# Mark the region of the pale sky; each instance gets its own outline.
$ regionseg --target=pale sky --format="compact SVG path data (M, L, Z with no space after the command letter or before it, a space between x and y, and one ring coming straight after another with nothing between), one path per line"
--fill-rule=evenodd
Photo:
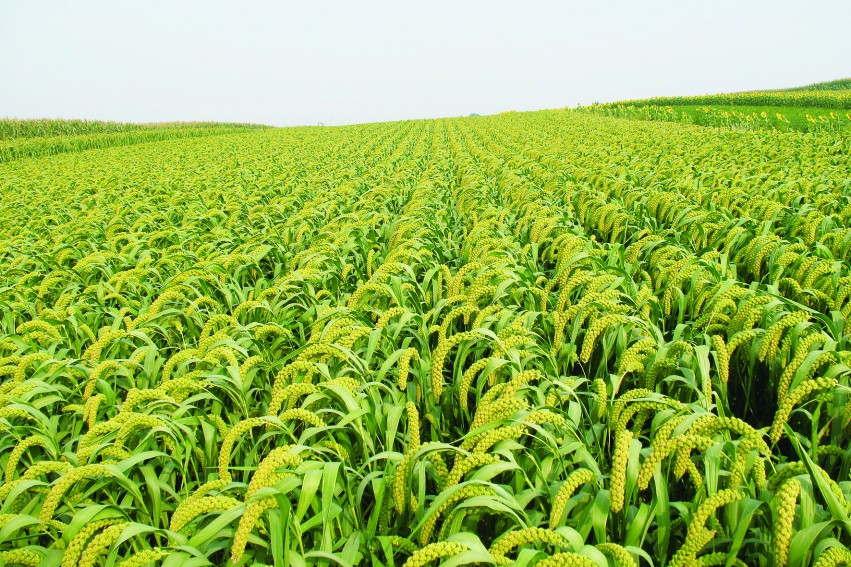
M782 1L717 0L697 3L686 0L601 2L423 0L419 2L354 0L348 1L93 1L0 0L0 117L55 117L135 121L207 120L262 123L271 125L338 124L552 108L659 95L699 94L792 86L851 76L851 0Z

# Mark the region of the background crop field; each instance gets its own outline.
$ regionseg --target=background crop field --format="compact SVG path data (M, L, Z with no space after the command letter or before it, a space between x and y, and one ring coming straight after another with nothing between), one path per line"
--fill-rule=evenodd
M83 122L0 122L0 552L6 565L374 565L479 564L533 566L840 565L851 561L851 404L851 131L844 123L851 101L846 90L815 89L674 100L635 101L613 106L337 127L270 128L215 124L131 125ZM842 127L810 127L797 108L835 112ZM736 120L700 126L697 115L736 111ZM793 125L784 128L746 116L782 112Z
M851 132L851 78L790 89L687 97L668 97L592 105L583 109L587 112L634 119L679 122L744 130L766 129L784 132L794 131L805 132Z

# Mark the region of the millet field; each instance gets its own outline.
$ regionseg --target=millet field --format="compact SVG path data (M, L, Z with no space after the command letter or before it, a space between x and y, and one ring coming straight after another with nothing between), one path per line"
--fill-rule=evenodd
M67 567L249 565L289 566L424 565L577 566L837 566L851 563L851 89L840 87L630 102L560 110L334 127L273 128L232 124L133 125L75 121L1 121L0 138L0 556L4 565Z

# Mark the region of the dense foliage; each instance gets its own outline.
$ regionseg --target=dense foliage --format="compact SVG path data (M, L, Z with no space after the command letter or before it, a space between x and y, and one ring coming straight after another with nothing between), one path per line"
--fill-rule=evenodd
M598 104L578 108L578 112L586 112L632 119L685 123L742 130L773 130L781 132L827 132L840 133L851 129L851 78L790 89L679 97L666 97Z
M0 548L4 564L39 565L421 565L440 560L456 565L839 565L851 560L851 406L847 404L851 339L851 136L841 132L789 133L732 130L555 111L332 128L266 129L17 159L0 164L0 466Z
M0 120L0 163L27 157L42 156L93 149L160 141L177 138L206 136L244 131L264 127L258 125L219 123L165 123L143 124L74 120Z
M828 108L843 109L851 109L851 89L847 88L847 84L841 82L832 88L822 89L759 91L753 91L734 93L691 96L659 97L640 100L622 101L621 104L632 105L657 105L661 106L694 105L777 106Z
M18 119L2 119L0 123L0 139L5 140L19 138L59 136L74 136L161 129L184 130L190 128L253 128L262 126L256 125L233 123L201 122L130 123L89 120L75 120L41 119L30 120Z
M794 91L811 91L834 90L844 90L851 89L851 78L845 78L836 80L817 83L783 90Z
M614 103L577 108L576 112L586 112L631 119L686 123L704 126L728 128L736 130L774 130L780 132L832 132L836 133L851 131L851 112L835 109L799 107L753 106L721 106L679 105L675 106L639 105Z

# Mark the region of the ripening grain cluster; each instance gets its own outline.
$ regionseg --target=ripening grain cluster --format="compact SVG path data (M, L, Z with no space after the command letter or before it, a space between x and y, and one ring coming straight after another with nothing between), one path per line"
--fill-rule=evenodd
M440 563L530 566L839 566L851 561L851 403L851 137L850 130L802 132L716 128L564 110L331 128L280 129L177 125L166 129L99 129L62 138L61 129L16 126L0 148L0 550L3 564L66 567L167 565L435 565Z

